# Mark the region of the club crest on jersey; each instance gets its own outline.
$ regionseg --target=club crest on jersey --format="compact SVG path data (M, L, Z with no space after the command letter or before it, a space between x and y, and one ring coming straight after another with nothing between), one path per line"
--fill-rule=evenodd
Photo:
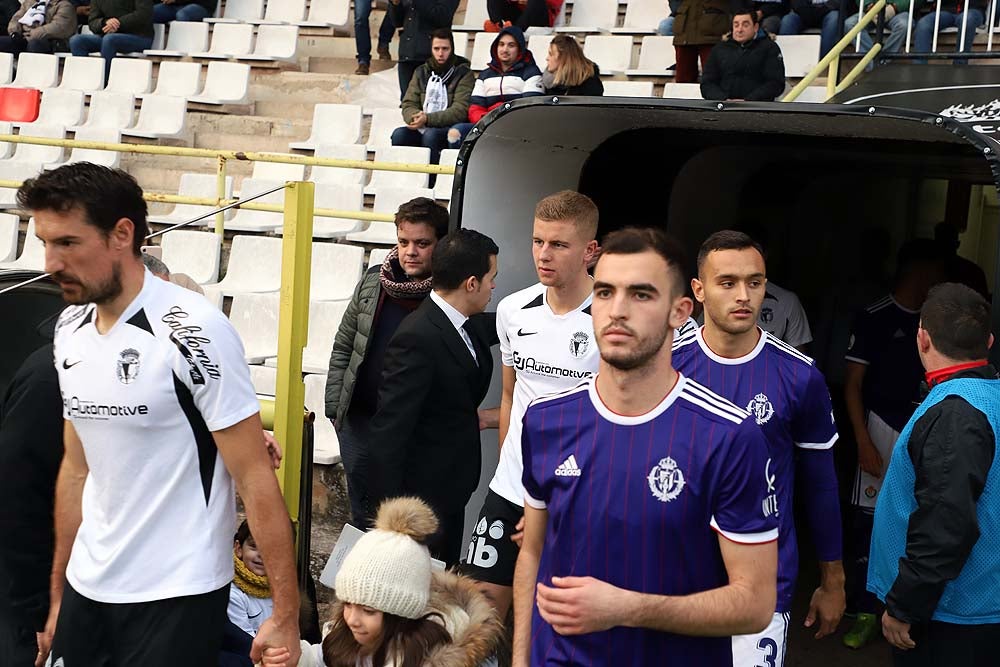
M663 502L668 502L677 498L685 486L684 476L677 464L670 456L660 460L650 471L647 480L651 491L655 498Z
M774 410L773 406L766 395L762 393L758 393L748 404L746 410L754 416L757 424L762 425L769 421L774 414Z
M569 349L574 358L580 358L585 355L589 348L590 342L589 335L585 332L580 331L573 334L570 341Z
M117 375L120 382L127 385L135 381L139 373L140 366L139 353L136 349L128 348L121 352L117 364Z
M760 321L764 323L770 323L773 321L774 315L773 309L769 307L763 307L760 313Z

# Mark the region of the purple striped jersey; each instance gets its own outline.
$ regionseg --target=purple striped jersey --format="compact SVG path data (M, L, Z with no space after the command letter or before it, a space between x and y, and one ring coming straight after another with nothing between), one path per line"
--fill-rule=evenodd
M537 580L550 586L552 576L591 576L625 589L656 595L684 595L725 586L728 580L719 545L720 536L742 543L764 543L777 539L777 518L766 511L771 501L766 472L768 463L767 441L747 412L680 374L675 385L655 408L642 416L620 416L605 406L598 394L594 378L566 392L537 399L526 411L522 433L525 503L549 513ZM732 667L732 645L729 637L691 637L645 629L620 627L580 636L560 636L540 616L536 606L532 621L531 665L657 665L668 664Z
M776 480L777 506L771 509L776 512L780 526L777 613L790 611L798 569L798 554L793 513L794 463L795 448L822 449L831 448L837 438L830 396L823 376L810 358L767 332L763 332L755 348L742 358L726 358L715 354L704 341L703 327L675 340L673 347L673 366L688 376L750 412L768 440L771 462L768 475L771 480Z

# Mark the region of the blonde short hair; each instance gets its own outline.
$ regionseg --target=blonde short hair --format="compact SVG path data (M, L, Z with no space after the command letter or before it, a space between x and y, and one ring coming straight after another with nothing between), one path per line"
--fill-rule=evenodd
M535 209L535 218L546 221L568 222L574 224L585 238L589 240L596 238L599 216L598 208L590 198L578 192L570 190L564 190L548 196L539 201Z

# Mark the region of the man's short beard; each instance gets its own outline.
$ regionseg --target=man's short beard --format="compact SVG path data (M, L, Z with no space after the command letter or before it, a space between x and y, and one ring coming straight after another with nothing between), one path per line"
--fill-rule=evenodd
M638 348L629 352L624 356L615 358L607 356L602 350L601 355L602 360L617 370L630 371L645 366L660 352L668 337L669 325L666 325L660 337L647 339L641 342Z
M121 276L122 272L121 262L115 261L112 265L111 277L95 286L89 286L82 283L77 283L80 287L80 296L75 298L67 297L64 292L64 300L73 305L81 305L91 303L103 305L117 298L123 291Z

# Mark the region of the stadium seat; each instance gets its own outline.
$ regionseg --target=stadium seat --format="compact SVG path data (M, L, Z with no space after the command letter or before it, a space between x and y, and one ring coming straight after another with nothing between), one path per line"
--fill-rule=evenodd
M217 199L217 176L213 174L182 173L177 194L183 196L212 199ZM170 213L149 216L149 221L157 223L171 225L189 221L203 215L212 210L213 207L193 204L184 204L178 203ZM227 199L232 197L233 179L230 175L226 179L225 195ZM207 226L214 226L214 216L204 219L203 224ZM231 217L233 213L232 210L226 212L226 217Z
M62 146L51 146L35 144L19 143L15 148L11 161L16 162L43 165L62 161L64 151ZM64 126L58 125L46 125L38 123L31 123L22 127L18 136L58 139L65 139L66 131ZM30 175L25 173L22 178L26 178Z
M220 105L229 104L246 104L249 100L249 88L250 66L243 63L219 62L212 62L208 64L204 89L200 95L189 98L190 102L202 104Z
M307 17L304 21L297 21L298 25L304 27L344 27L350 22L350 12L351 4L350 0L311 0L309 4L309 11Z
M73 147L68 158L63 162L46 164L45 169L51 170L67 164L83 162L88 162L112 168L120 167L121 153L114 151ZM121 131L116 129L98 128L83 128L75 133L74 139L81 141L89 141L107 143L119 143L121 139Z
M302 353L302 373L322 374L324 378L328 372L331 353L333 336L338 330L349 300L333 301L319 301L311 300L309 304L309 317L307 341ZM276 357L264 361L265 367L275 367L277 363Z
M434 198L434 191L428 188L408 189L382 188L375 197L374 206L374 212L394 215L398 209L400 205L418 197ZM353 242L394 245L397 241L395 225L391 222L374 221L369 223L368 227L363 231L347 235L346 239Z
M252 25L241 23L217 23L212 31L211 44L208 51L197 52L189 54L194 58L217 59L225 59L252 53L254 29Z
M20 217L14 214L4 213L0 213L0 264L10 263L16 258L17 252Z
M0 160L0 180L4 180L21 182L36 175L42 171L42 164L37 162L30 163L12 160ZM0 209L17 208L16 201L16 188L6 188L0 187Z
M105 128L119 130L131 127L134 121L134 108L135 98L131 93L108 92L101 91L91 94L87 120L84 124L67 128L75 132L85 128Z
M815 67L819 60L820 35L780 35L776 37L776 42L780 48L784 63L786 78L801 78L805 76Z
M487 68L492 58L491 47L497 36L495 33L478 32L475 37L472 53L470 60L470 66L473 71L481 71Z
M335 104L317 104L314 109L310 136L307 140L300 142L293 142L289 144L289 149L306 150L314 150L321 144L356 144L360 138L362 115L362 107L357 105Z
M258 61L260 62L279 61L295 62L296 58L298 35L298 27L293 25L261 25L258 30L254 51L250 55L237 56L238 60Z
M606 0L574 0L571 16L567 25L555 28L556 32L583 33L591 33L606 32L615 27L618 9L617 3Z
M380 266L384 263L385 259L391 250L390 248L374 248L370 251L367 266L369 269L374 266Z
M231 323L243 342L245 358L248 364L260 364L271 358L276 357L278 352L278 326L280 299L277 293L241 293L233 296L229 317Z
M316 183L314 203L315 208L350 211L361 211L364 206L364 198L361 185L357 183ZM313 238L340 238L361 229L361 222L355 219L322 217L316 216L313 221Z
M43 91L37 119L32 122L43 125L57 125L65 127L75 126L82 122L84 111L84 95L82 91L54 88ZM31 123L15 122L15 126L25 126Z
M256 180L263 180L283 182L286 181L300 181L304 180L306 166L301 164L262 162L259 161L254 163L251 177Z
M152 43L150 49L161 50L165 48L166 42L166 24L153 24L153 30L154 34ZM142 57L142 52L133 52L132 57Z
M105 92L111 92L128 93L134 95L148 92L151 88L152 82L152 61L147 59L113 58L111 65L108 83Z
M193 53L204 52L209 46L209 26L206 22L173 21L170 25L166 46L162 49L148 49L143 52L145 56L168 57L183 57Z
M284 221L283 213L243 209L238 209L232 219L225 222L225 229L238 231L265 232L273 231L281 227ZM247 178L241 183L240 198L245 199L282 185L284 181L264 181L251 178ZM283 206L286 192L282 189L252 201L252 203Z
M330 420L325 418L325 392L326 376L319 374L309 374L304 377L305 397L305 408L317 415L313 425L314 435L313 463L323 465L333 465L341 462L341 458L337 433Z
M623 26L619 28L612 28L611 33L640 34L655 34L660 21L666 17L667 9L664 4L663 0L628 0L626 7Z
M293 24L303 20L306 13L306 0L272 0L271 2L267 2L263 18L259 19L252 19L247 22L264 25L281 24Z
M363 271L364 250L361 246L324 242L314 242L312 249L310 295L310 301L325 301L350 300Z
M43 243L36 237L34 227L34 218L28 221L24 245L20 255L15 260L7 262L0 262L0 269L44 271L45 263L45 252Z
M602 74L621 74L631 67L632 45L632 37L625 35L590 35L585 39L584 54L598 65Z
M13 149L13 145L8 142L0 142L0 160L6 159L11 153ZM0 134L10 135L13 134L13 124L9 121L0 121Z
M104 76L105 64L102 59L79 56L69 56L64 59L62 78L58 89L80 90L89 93L103 90L105 85Z
M40 91L32 88L14 88L0 87L0 120L7 121L34 122L37 118L40 110Z
M453 30L473 32L481 32L484 26L484 22L489 19L486 0L468 0L466 6L462 25L454 25Z
M458 56L465 58L468 58L468 53L469 33L463 32L454 32L453 36L455 44L454 47L454 53Z
M311 170L309 179L318 184L327 183L364 184L368 172L361 169L351 169L336 167L314 166ZM367 150L365 146L360 144L324 144L317 145L313 157L362 161L367 160Z
M187 99L197 95L201 90L201 75L202 67L200 63L188 62L166 61L160 64L157 74L155 90L151 93L141 93L136 96L142 98L146 95L155 95L179 97Z
M276 393L276 387L277 369L271 366L257 365L248 365L249 370L252 383L256 394L269 397L274 397Z
M127 136L153 139L181 136L185 129L187 113L187 100L181 97L154 95L148 95L142 101L137 122L134 128L122 130L123 135Z
M162 260L172 272L184 273L201 285L217 283L220 265L222 237L213 232L195 231L184 229L178 229L163 234L160 238L162 253Z
M0 53L0 86L10 83L13 76L13 63L14 59L12 54L8 53Z
M700 88L700 84L694 83L679 83L669 82L664 85L663 98L682 99L689 99L698 100L702 99Z
M429 174L425 173L396 172L392 171L373 171L370 183L364 190L364 194L374 194L383 187L398 188L428 188ZM375 162L404 163L430 165L430 149L422 147L400 146L383 146L375 150Z
M434 188L434 196L436 200L450 201L453 188L454 176L450 174L439 174L437 176ZM448 165L455 166L457 161L459 149L445 149L440 152L439 164L443 166Z
M372 114L368 140L366 144L369 151L373 151L380 147L391 147L391 136L394 130L403 124L400 108L375 108Z
M673 77L673 71L667 69L674 66L676 61L676 55L672 36L662 36L657 35L643 37L640 49L638 67L634 69L630 69L625 72L627 76L660 77Z
M282 242L280 238L252 235L235 235L232 240L226 274L219 283L209 288L228 296L245 293L274 292L280 290Z
M541 34L533 34L528 39L528 48L540 69L544 69L550 43L555 35L549 34L545 35Z
M59 58L55 55L25 52L18 57L16 75L8 87L44 89L56 87L59 80Z
M205 23L243 23L262 18L264 11L265 0L226 0L223 14L221 18L206 18Z
M605 96L634 97L653 97L654 93L654 86L652 82L644 81L607 81L603 83Z

